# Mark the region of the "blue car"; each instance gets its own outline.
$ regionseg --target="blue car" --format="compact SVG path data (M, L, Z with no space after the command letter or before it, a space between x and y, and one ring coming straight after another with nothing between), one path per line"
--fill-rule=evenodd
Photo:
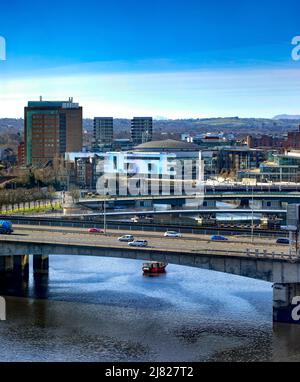
M225 237L220 235L213 235L211 238L212 241L228 241L228 238Z
M0 220L0 234L9 234L13 233L12 223L10 221L4 220Z

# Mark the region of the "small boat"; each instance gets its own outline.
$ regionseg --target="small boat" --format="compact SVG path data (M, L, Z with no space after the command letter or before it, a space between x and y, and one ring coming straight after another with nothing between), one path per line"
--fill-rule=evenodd
M168 264L163 262L153 261L151 262L144 263L142 269L144 274L151 274L164 273L166 268Z

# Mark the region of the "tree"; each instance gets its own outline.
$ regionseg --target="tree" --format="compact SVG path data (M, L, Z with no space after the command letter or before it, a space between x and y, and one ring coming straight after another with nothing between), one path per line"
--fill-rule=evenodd
M37 169L35 169L34 172L35 179L37 180L40 185L52 185L55 183L56 177L55 172L52 166L46 166L48 167Z
M80 191L77 187L73 186L71 186L70 189L69 193L72 198L72 200L74 204L78 202L80 198Z
M55 188L53 186L49 186L46 192L46 199L50 201L51 207L53 207L53 202L55 199Z

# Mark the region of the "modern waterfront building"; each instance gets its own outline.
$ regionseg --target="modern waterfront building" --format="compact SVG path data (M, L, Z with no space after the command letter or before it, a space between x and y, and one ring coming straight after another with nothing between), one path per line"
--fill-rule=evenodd
M300 151L291 151L284 154L273 154L269 160L262 163L260 165L257 169L244 171L240 171L238 174L238 180L245 180L254 179L259 182L300 182Z
M70 177L69 181L83 189L95 191L97 181L100 177L104 176L115 181L114 187L109 190L111 196L123 195L126 196L132 195L132 190L130 190L130 185L134 184L138 185L136 190L137 194L147 195L158 194L164 195L168 194L172 195L184 193L189 185L192 188L196 185L198 180L202 178L201 155L198 146L190 143L171 140L147 142L127 151L95 152L69 152L65 154L65 158L66 165L69 170ZM105 190L96 190L101 194L105 194ZM124 191L124 182L126 183L125 192Z
M153 121L152 117L134 117L131 121L131 138L134 145L137 145L152 141L153 131Z
M266 160L267 156L265 150L255 149L250 149L246 146L234 147L224 147L220 148L218 155L217 165L218 169L218 173L226 172L230 172L235 174L241 170L254 169L258 168L261 163Z
M41 98L40 101L30 101L25 109L25 152L27 165L41 166L51 161L56 157L61 157L66 151L81 151L83 142L82 131L82 108L78 103L74 103L72 97L67 101L43 101Z
M190 143L172 140L148 142L137 146L133 150L125 152L112 152L108 153L104 164L101 168L102 173L98 173L99 177L103 177L103 189L98 189L99 194L104 194L108 193L110 196L161 195L195 195L202 191L201 188L203 177L203 168L202 164L201 153L197 145Z
M111 117L95 117L94 119L93 138L93 149L97 151L110 150L111 150L113 143L113 118Z

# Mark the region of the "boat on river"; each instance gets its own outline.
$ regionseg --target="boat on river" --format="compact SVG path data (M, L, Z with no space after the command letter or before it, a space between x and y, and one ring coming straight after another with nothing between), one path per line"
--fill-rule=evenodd
M144 274L152 274L165 273L167 265L168 265L167 263L156 261L150 261L152 262L148 262L144 263L142 269Z

